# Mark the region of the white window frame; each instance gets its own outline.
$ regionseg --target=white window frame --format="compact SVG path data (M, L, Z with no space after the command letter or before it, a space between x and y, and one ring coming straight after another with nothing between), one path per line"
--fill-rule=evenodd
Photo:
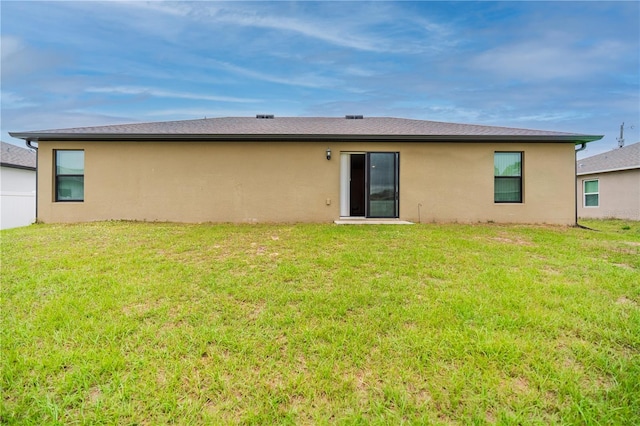
M599 185L599 179L595 178L597 179L584 179L582 184L583 194L583 207L586 208L598 208L600 204ZM598 183L598 191L596 192L587 192L586 189L587 182L594 182L594 181ZM593 206L587 206L586 199L587 199L587 195L597 195L597 204Z

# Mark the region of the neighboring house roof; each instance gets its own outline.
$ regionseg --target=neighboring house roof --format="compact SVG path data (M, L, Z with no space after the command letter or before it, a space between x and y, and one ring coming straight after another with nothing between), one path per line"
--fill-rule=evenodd
M640 169L640 142L615 149L611 151L585 158L581 160L577 161L577 175L581 175L608 172L632 169Z
M471 141L493 140L585 143L601 139L602 136L503 127L448 123L432 121L384 117L347 116L343 118L323 117L274 117L269 115L257 117L232 117L102 126L22 132L9 132L12 136L30 141L47 140L236 140L299 140L301 136L314 140L362 140Z
M14 145L4 142L0 142L1 146L0 157L0 165L5 167L22 168L20 169L36 170L36 152L31 150Z

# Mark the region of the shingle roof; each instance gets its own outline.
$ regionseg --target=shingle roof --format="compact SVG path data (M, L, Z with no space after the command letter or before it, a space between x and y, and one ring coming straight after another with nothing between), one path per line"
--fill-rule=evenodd
M582 159L577 162L577 174L580 175L640 168L640 142L629 145L607 152Z
M21 168L36 170L36 153L34 151L4 142L0 142L1 146L0 155L0 164L3 166Z
M598 140L602 137L572 133L467 124L448 123L433 121L384 117L366 117L359 119L353 119L326 117L285 117L265 118L243 117L225 117L191 120L128 124L22 132L9 132L12 136L28 140L54 140L160 139L265 139L287 138L334 139L343 137L349 139L390 139L457 140L502 139L570 141L576 143Z

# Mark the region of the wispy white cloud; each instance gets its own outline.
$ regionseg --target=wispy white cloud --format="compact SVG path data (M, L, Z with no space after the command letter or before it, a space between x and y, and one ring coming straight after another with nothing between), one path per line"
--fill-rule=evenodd
M158 1L118 0L114 1L112 0L111 3L116 6L122 9L126 8L131 9L139 9L146 13L149 12L154 12L179 17L183 17L188 15L192 9L192 6L187 2L168 2Z
M232 116L245 117L260 113L268 113L283 116L289 116L296 112L300 112L293 109L284 109L280 107L269 107L268 111L260 110L253 107L249 108L192 108L187 107L183 108L154 109L144 112L143 116L147 119L152 120L164 120L168 118L172 120L179 119L208 118L224 116Z
M0 97L1 101L2 109L12 109L28 107L37 105L35 103L20 95L12 92L0 90Z
M242 10L222 10L218 9L211 16L212 20L229 24L272 29L296 34L326 42L338 46L367 51L378 52L383 52L389 49L388 43L382 37L370 35L362 35L353 31L349 31L334 25L329 30L324 22L321 26L317 20L295 18L284 16L262 15L264 14Z
M2 62L4 63L19 52L24 49L24 45L21 40L17 37L13 36L4 35L0 37L0 41L2 48L0 51L0 57Z
M356 65L347 65L342 71L347 74L358 77L371 77L377 74L372 69Z
M139 121L137 119L126 115L110 115L102 113L95 113L79 110L62 110L58 111L47 108L37 108L32 110L15 110L3 111L3 120L8 119L12 126L2 130L17 131L21 131L53 129L105 125ZM3 139L10 138L3 133Z
M178 17L208 25L226 25L233 28L241 27L272 30L282 33L291 43L296 35L326 43L330 45L361 51L384 53L406 53L437 49L443 46L453 32L447 25L433 21L425 17L418 17L404 12L391 3L359 3L347 2L328 4L314 3L314 10L308 11L304 1L291 7L274 6L266 2L187 2L183 3L143 2L121 2L118 6L126 6L136 10L145 10L150 13ZM408 37L402 42L398 42L401 30L411 26L413 31L422 31L423 38L417 41ZM390 34L380 31L379 25L386 27Z
M16 79L22 79L30 75L38 73L43 73L46 69L55 67L63 63L63 57L51 52L42 49L36 48L24 41L23 38L11 35L2 35L0 38L0 60L2 64L2 75L3 83L8 80Z
M578 113L570 111L550 111L537 114L523 115L516 116L511 119L522 122L558 122L570 120L574 120L588 118L591 114L582 113Z
M545 80L571 78L578 78L605 70L610 68L611 61L625 53L625 47L623 43L616 41L600 41L587 48L579 48L574 44L558 40L527 40L493 48L477 55L471 62L476 69L492 72L510 78L524 80Z
M159 89L148 87L126 86L108 86L106 87L89 87L84 91L91 93L100 93L122 95L144 95L165 98L171 98L209 101L224 102L251 103L260 102L260 99L232 97L225 96L201 94L190 92L183 92Z
M298 86L312 88L322 88L334 86L338 84L339 80L331 77L326 77L313 72L307 72L284 76L272 75L272 71L257 71L253 69L242 67L231 63L214 60L208 60L207 64L224 71L241 76L248 77L252 79L285 85Z

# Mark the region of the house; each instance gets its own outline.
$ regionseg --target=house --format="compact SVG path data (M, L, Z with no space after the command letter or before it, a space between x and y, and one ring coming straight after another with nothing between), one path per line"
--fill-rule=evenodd
M576 161L578 216L582 218L612 218L636 220L640 220L640 142Z
M28 146L37 143L39 163L38 220L45 222L74 222L118 219L148 221L204 222L332 222L341 219L423 222L476 222L576 224L575 181L575 146L597 140L603 136L383 117L279 117L260 115L253 117L230 117L9 133L26 141Z
M35 151L0 141L1 148L0 155L0 229L5 229L29 225L35 221L36 207L36 155Z

